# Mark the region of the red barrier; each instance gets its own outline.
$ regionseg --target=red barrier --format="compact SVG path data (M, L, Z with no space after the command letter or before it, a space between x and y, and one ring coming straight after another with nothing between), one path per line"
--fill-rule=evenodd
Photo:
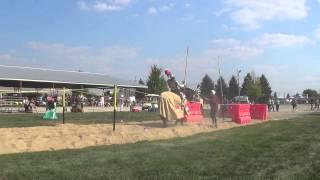
M267 120L268 116L267 118L268 112L267 105L263 104L253 104L255 105L251 105L250 110L251 117L254 119L263 120Z
M251 104L233 104L228 106L228 113L232 114L231 115L232 120L237 123L242 124L246 124L251 122L250 105Z
M186 121L184 122L201 122L203 120L202 107L201 103L197 102L187 102L186 105L185 105L188 110L188 112L185 116L184 120Z

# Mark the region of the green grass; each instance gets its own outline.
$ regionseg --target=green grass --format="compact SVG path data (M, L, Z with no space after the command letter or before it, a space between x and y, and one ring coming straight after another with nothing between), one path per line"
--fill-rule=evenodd
M0 113L0 128L24 127L28 127L39 126L46 124L42 118L43 114L19 113L9 114L11 113ZM113 119L113 112L90 112L86 113L65 113L65 122L69 123L82 124L112 123ZM136 113L130 112L118 112L116 117L117 121L123 120L126 122L138 122L145 121L160 120L159 112L146 112L141 112ZM58 114L59 120L56 122L62 122L62 114ZM209 117L209 112L207 109L204 116Z
M0 179L300 179L314 179L320 176L320 114L315 114L299 118L281 121L277 121L197 135L192 137L150 142L143 142L132 144L95 147L78 150L65 150L52 152L29 153L0 156Z
M20 113L14 114L5 114L1 113L0 116L0 128L19 127L26 127L39 126L46 122L42 118L43 114ZM68 123L84 124L97 123L112 123L113 117L113 112L94 112L90 113L65 113L65 121ZM118 112L116 118L119 122L119 120L123 120L127 122L133 121L137 121L137 122L141 121L154 120L160 120L159 113L145 112L134 113L130 112ZM59 119L58 122L62 122L62 114L58 114Z

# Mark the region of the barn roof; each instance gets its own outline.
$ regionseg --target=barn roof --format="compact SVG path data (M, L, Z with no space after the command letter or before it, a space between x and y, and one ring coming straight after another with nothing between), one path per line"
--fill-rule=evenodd
M146 88L146 86L138 84L132 81L119 79L108 75L102 74L85 72L69 71L48 69L36 68L14 66L10 66L0 65L0 86L13 87L20 87L45 88L51 87L60 88L64 87L69 88L103 88L112 87L116 85L120 87L135 88Z

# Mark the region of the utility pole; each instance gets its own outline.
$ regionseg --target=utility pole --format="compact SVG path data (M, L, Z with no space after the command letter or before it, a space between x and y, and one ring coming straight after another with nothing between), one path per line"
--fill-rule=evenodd
M240 96L240 76L241 70L237 70L238 86L238 96Z
M218 64L219 76L220 84L221 98L221 105L222 113L223 123L224 121L224 114L225 108L224 110L225 106L224 97L222 85L222 78L220 68L220 58L218 55Z
M220 68L220 58L218 55L218 65L219 77L220 83L221 97L223 102L223 97L224 95L223 94L222 81L221 73Z
M187 78L186 80L187 72L188 61L189 51L189 47L187 47L187 51L185 65L184 79L184 90L186 86L186 82Z

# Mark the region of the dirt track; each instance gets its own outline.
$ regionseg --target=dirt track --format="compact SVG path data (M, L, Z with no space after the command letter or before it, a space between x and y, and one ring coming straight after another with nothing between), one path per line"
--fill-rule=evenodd
M186 124L182 126L171 123L168 128L162 128L162 123L159 121L153 121L138 123L125 123L125 122L117 124L116 132L112 132L112 125L108 124L83 125L67 124L62 124L52 127L41 127L19 128L2 128L0 132L0 154L4 154L39 151L50 151L64 149L77 149L91 146L132 143L145 140L150 141L155 140L189 136L199 133L208 132L237 127L242 126L232 122L228 119L225 120L229 122L222 122L222 119L219 119L219 126L217 129L212 127L210 119L205 119L202 124ZM289 106L283 106L280 113L274 112L269 113L269 119L276 120L287 119L308 113L308 107L301 106L296 112L292 112ZM261 123L261 121L254 120L251 124Z

